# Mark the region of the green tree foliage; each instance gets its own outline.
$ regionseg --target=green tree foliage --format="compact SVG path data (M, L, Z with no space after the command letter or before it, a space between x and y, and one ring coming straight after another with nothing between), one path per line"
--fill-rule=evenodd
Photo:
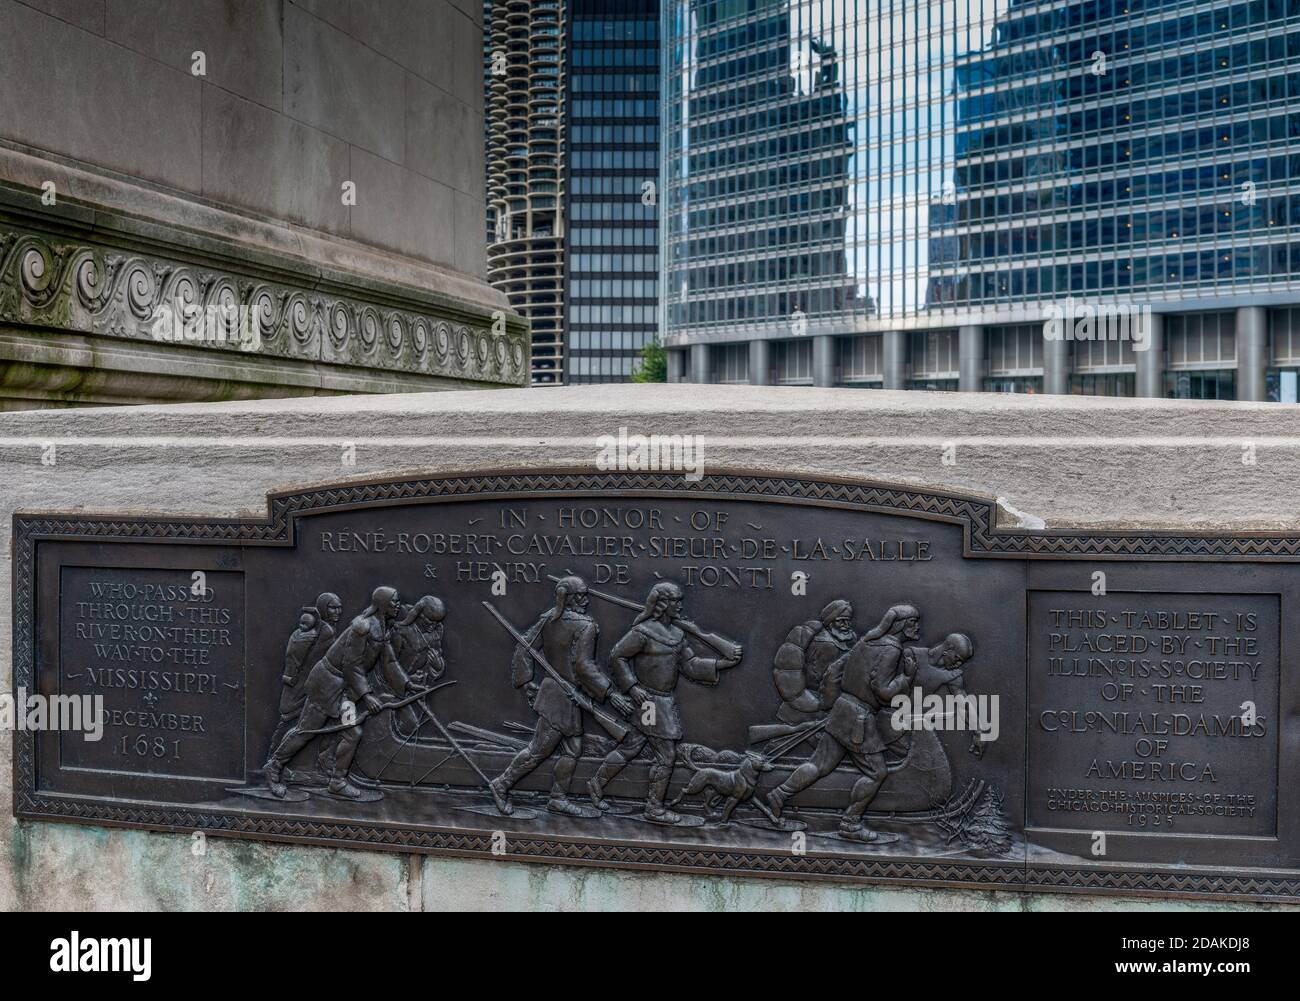
M667 383L667 355L666 350L656 337L648 342L643 347L639 363L635 368L631 380L636 383Z

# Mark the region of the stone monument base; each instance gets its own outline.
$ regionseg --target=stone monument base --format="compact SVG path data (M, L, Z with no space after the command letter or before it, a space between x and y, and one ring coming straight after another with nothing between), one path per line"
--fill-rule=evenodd
M995 502L995 529L1162 536L1228 534L1276 541L1295 531L1293 485L1300 473L1300 416L1290 408L1246 404L728 387L619 387L307 399L16 413L0 418L0 519L55 513L92 522L97 515L170 521L267 517L267 496L342 484L523 471L596 471L608 456L597 439L625 435L699 435L703 472L745 470L746 475L888 484L907 494L981 496ZM1136 880L1118 896L1095 896L1087 879L1061 883L1054 891L918 887L884 873L872 882L574 866L290 844L195 833L160 833L18 819L0 818L0 907L8 909L272 909L963 910L1286 908L1287 881L1242 876L1258 899L1187 899L1165 882L1154 901ZM23 559L6 531L0 589L0 649L14 650L14 569ZM12 797L14 742L0 741L0 783ZM861 618L876 621L885 594L871 594ZM766 659L753 678L767 674L771 650L745 654ZM8 658L0 690L13 690ZM925 611L940 620L944 611L931 601ZM1292 684L1283 658L1281 685ZM1232 864L1214 871L1231 880ZM601 636L601 656L615 637ZM953 768L971 770L965 754Z
M383 394L526 385L529 345L525 325L500 294L476 277L274 220L186 198L125 177L41 158L0 145L0 411L359 394ZM58 194L53 204L42 198L47 184Z

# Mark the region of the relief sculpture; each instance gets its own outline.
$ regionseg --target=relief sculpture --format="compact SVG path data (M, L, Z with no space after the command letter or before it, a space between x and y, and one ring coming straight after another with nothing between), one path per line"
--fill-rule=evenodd
M1005 852L1012 842L996 788L975 779L954 795L954 770L939 736L929 728L896 726L895 695L966 694L965 668L976 654L972 637L955 631L931 646L920 645L922 614L909 603L889 606L878 624L859 635L849 599L834 599L813 619L795 624L771 656L777 722L750 724L747 747L713 747L687 731L675 693L682 681L715 688L747 655L738 642L703 629L686 617L684 589L670 580L653 583L643 601L590 587L582 576L553 577L553 601L530 623L518 628L491 600L479 603L515 644L504 671L535 717L532 727L504 720L496 730L458 721L445 726L428 703L437 690L459 683L442 650L449 604L431 594L405 605L395 587L377 586L366 608L338 633L342 602L331 592L305 607L287 645L277 725L264 768L264 783L231 791L295 803L313 797L366 803L381 799L391 764L409 754L408 773L432 754L438 757L406 786L448 789L440 773L454 758L469 766L479 785L452 794L485 790L497 815L527 821L544 811L587 823L612 818L669 827L725 827L734 822L780 834L802 832L865 845L896 844L901 836L875 831L872 821L886 817L891 826L926 825L952 842ZM833 821L823 808L807 819L798 804L800 793L829 779L842 803ZM617 639L606 645L591 607L592 600L634 615ZM527 793L518 809L516 785L545 765L549 770L549 791ZM607 792L632 763L640 761L645 777L623 783L618 797ZM888 810L872 810L885 783L892 786ZM353 763L368 740L375 744L358 771ZM977 760L984 750L977 733L968 748ZM494 778L487 771L510 751Z
M322 657L312 666L303 687L304 700L296 721L278 743L274 743L265 767L267 786L276 798L285 798L289 791L282 774L288 762L316 736L330 737L325 795L356 801L370 796L350 781L350 767L363 732L356 710L359 705L371 716L389 709L372 692L371 673L393 659L391 629L400 608L397 590L381 586L374 591L371 605L357 616L330 645Z
M610 653L610 670L617 686L640 712L634 712L633 729L606 756L588 786L593 802L603 810L611 809L604 797L605 786L648 746L653 756L643 816L649 822L668 825L692 823L665 807L665 801L683 731L674 692L681 676L702 684L717 684L720 672L739 663L743 652L737 644L701 632L683 617L683 595L679 586L668 581L653 585L643 609ZM692 637L719 652L715 657L699 657L689 643Z
M585 864L990 885L1072 886L1299 897L1288 747L1293 748L1290 608L1300 607L1300 538L1111 536L997 529L991 501L890 487L769 477L540 472L335 486L273 498L268 521L190 523L24 516L15 520L15 686L63 693L96 707L102 740L23 730L15 734L16 810L20 816L292 840ZM1221 875L1246 860L1253 874L1239 888ZM1106 572L1108 593L1092 591L1098 570Z
M626 715L632 708L623 696L613 692L610 680L596 663L598 626L587 613L589 599L586 582L572 575L556 583L555 602L529 630L512 658L511 672L514 688L525 687L538 718L531 740L489 786L498 809L506 816L514 811L508 794L515 783L559 749L547 809L556 813L591 819L598 817L599 811L570 800L570 788L582 749L584 728L584 706L596 712L591 700L602 702L608 699ZM614 735L627 735L627 727L615 726ZM586 689L585 699L577 688ZM543 672L537 681L539 664Z

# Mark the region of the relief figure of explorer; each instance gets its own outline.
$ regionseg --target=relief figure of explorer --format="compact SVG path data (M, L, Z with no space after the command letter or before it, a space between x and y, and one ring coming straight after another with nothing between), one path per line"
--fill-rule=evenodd
M665 580L651 587L644 609L610 653L610 668L614 683L632 704L632 730L606 757L587 787L596 808L609 811L610 805L604 798L604 787L649 744L653 757L643 818L656 824L673 825L683 822L681 817L666 807L665 800L675 763L677 744L684 737L674 691L681 675L702 684L716 684L720 671L740 663L742 652L738 644L722 641L728 652L716 658L699 657L691 647L682 625L683 593L679 585Z
M919 638L920 616L915 606L898 605L890 608L879 625L865 635L850 652L830 665L822 685L823 704L831 705L828 722L811 757L768 793L767 804L775 817L780 818L787 800L830 773L848 756L863 774L851 789L848 805L839 825L839 835L845 839L870 844L878 836L863 825L863 815L886 777L885 743L877 722L877 712L910 687L918 663L915 657L904 658L903 641Z
M537 667L526 649L517 647L512 662L512 680L515 688L525 687L538 718L531 740L508 765L504 772L490 783L490 790L499 811L507 816L513 812L509 790L559 749L547 808L550 812L594 820L600 813L569 798L570 785L581 754L586 713L567 695L561 685L548 673ZM598 626L589 613L588 585L581 577L569 576L556 583L555 602L525 635L526 641L541 653L549 665L571 685L584 691L595 703L607 700L625 715L632 705L616 691L596 661Z
M390 587L380 587L373 592L370 606L352 621L337 637L324 655L313 665L305 683L305 701L298 720L272 752L265 766L266 783L273 794L283 799L287 791L281 778L285 766L319 731L342 719L344 695L373 715L384 708L371 691L368 674L387 657L392 657L389 634L392 623L401 610L398 591ZM360 724L341 728L335 747L328 789L331 794L345 799L359 799L362 792L348 780L349 770L363 731Z

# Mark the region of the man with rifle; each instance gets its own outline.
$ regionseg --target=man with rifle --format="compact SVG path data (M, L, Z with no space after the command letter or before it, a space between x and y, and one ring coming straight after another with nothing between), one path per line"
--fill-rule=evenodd
M499 812L511 815L510 789L560 748L560 755L555 764L548 811L568 816L595 819L600 813L569 799L569 788L581 753L584 728L584 710L580 704L588 699L597 703L607 700L623 715L632 711L630 702L616 691L595 660L599 628L588 612L589 596L586 582L578 576L569 576L557 581L554 606L546 611L523 637L524 643L517 646L512 662L512 680L515 688L525 688L538 718L532 739L489 786ZM551 671L543 670L539 683L536 661L550 666Z
M630 629L611 651L610 662L615 685L635 707L634 729L608 754L587 787L599 810L611 809L604 797L604 787L649 744L654 757L643 818L656 824L675 825L683 822L681 817L666 807L665 800L675 763L677 743L684 736L674 693L680 675L703 684L716 684L720 671L738 665L743 654L740 645L703 632L683 618L683 592L677 584L664 580L651 587L645 606ZM707 643L721 654L715 658L699 657L689 644L691 635Z

